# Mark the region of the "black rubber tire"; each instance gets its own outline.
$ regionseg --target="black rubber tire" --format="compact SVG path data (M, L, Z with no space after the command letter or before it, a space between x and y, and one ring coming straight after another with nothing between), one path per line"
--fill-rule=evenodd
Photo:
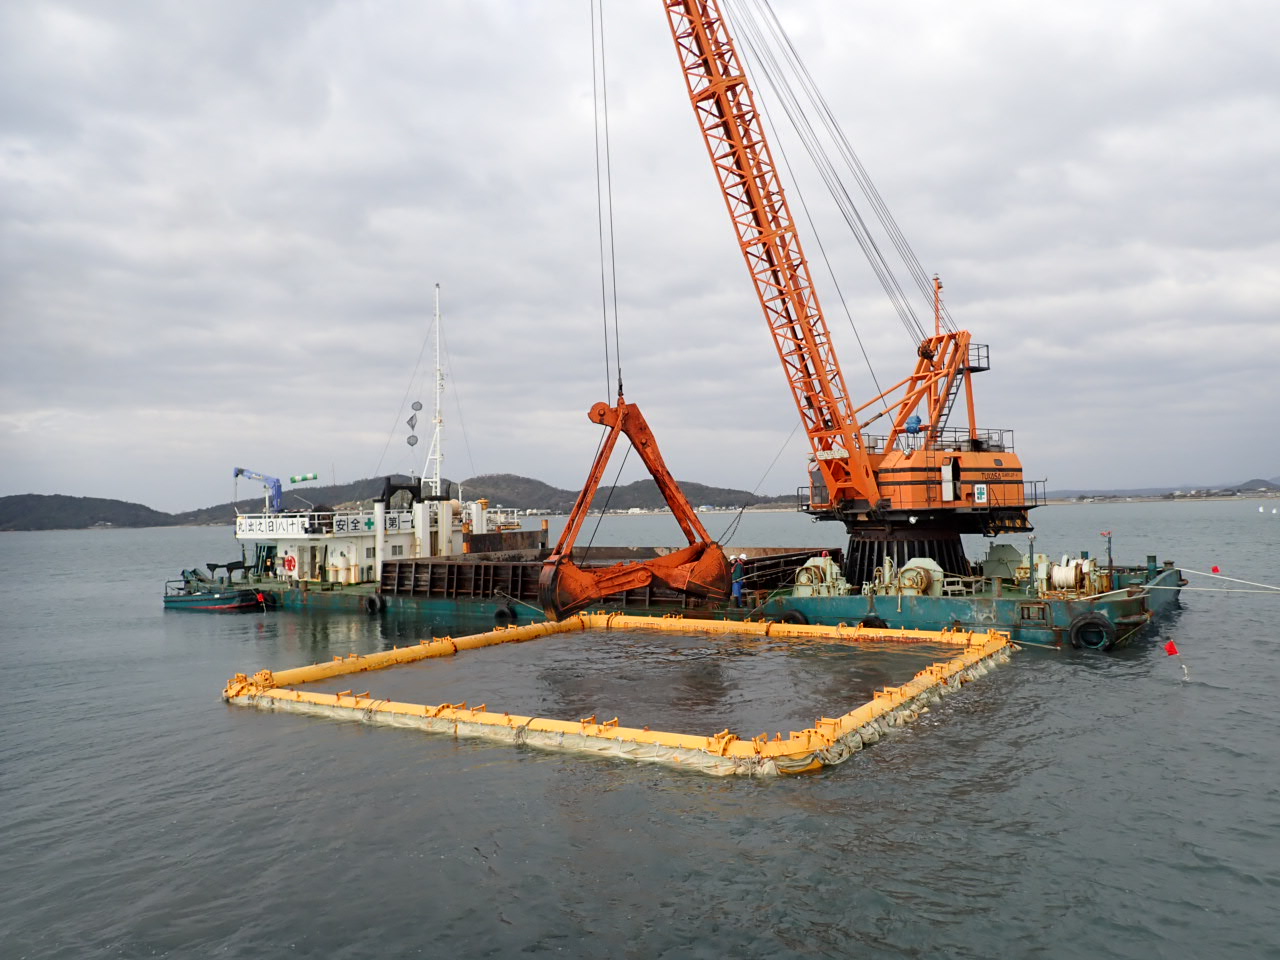
M860 620L860 626L875 629L883 629L888 628L887 622L881 617L874 615L870 615Z
M809 622L806 616L798 610L788 610L780 616L780 622L796 625L807 625Z
M375 615L381 612L384 607L384 602L382 597L377 594L372 594L365 597L362 602L365 612L371 615Z
M516 613L513 607L509 604L504 604L495 611L494 616L495 625L500 626L508 626L514 624L516 620Z
M1115 625L1103 614L1093 612L1082 614L1073 619L1068 628L1068 635L1071 645L1077 649L1091 649L1105 652L1111 649L1115 644L1117 633Z

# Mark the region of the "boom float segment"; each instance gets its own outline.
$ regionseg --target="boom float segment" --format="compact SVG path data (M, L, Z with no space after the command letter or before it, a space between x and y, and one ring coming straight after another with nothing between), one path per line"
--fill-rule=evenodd
M925 631L847 626L830 627L769 622L737 622L625 616L621 614L581 614L565 620L498 629L485 634L425 641L418 645L276 672L264 670L252 676L236 673L222 693L227 703L390 725L633 760L665 763L714 775L774 775L806 773L847 760L862 747L875 743L890 729L912 721L943 696L1008 659L1013 647L1006 634L993 631ZM699 632L844 642L936 643L958 648L955 656L929 665L904 685L877 690L872 700L837 718L818 718L812 727L769 739L767 734L744 740L727 729L709 736L620 727L617 717L600 723L595 715L575 722L490 711L485 704L470 708L466 703L430 705L392 701L346 691L334 694L297 690L295 685L384 668L503 643L527 641L559 633L611 629Z

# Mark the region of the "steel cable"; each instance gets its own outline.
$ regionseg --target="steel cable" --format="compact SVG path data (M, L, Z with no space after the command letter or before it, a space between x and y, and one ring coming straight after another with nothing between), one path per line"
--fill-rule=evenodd
M900 257L927 301L932 302L934 290L930 277L926 274L908 241L844 133L830 106L776 15L768 0L757 0L765 12L770 29L812 104L816 107L832 141L854 177ZM956 328L944 304L941 312L945 327L953 333Z

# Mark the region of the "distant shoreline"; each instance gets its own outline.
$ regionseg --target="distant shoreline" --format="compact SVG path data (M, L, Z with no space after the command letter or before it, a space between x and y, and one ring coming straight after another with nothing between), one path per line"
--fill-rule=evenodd
M1122 496L1110 495L1047 499L1042 506L1071 506L1139 503L1190 503L1231 501L1250 502L1274 502L1280 509L1280 493L1259 492L1248 494L1231 495L1181 496L1158 495L1152 496ZM140 525L116 524L99 522L85 526L22 528L0 528L0 533L57 532L70 531L159 529L170 528L226 527L234 526L234 517L224 520L170 524ZM796 506L770 503L748 506L744 508L728 507L697 511L698 515L720 515L736 513L740 509L753 513L802 513ZM670 513L662 508L646 508L634 511L609 512L608 517L651 517ZM536 513L520 517L522 521L564 518L566 513Z
M1280 494L1272 493L1258 493L1256 494L1189 496L1169 496L1165 495L1147 496L1125 496L1105 495L1064 499L1054 498L1045 501L1045 505L1074 505L1143 502L1171 502L1176 503L1191 502L1246 501L1269 500L1280 500Z

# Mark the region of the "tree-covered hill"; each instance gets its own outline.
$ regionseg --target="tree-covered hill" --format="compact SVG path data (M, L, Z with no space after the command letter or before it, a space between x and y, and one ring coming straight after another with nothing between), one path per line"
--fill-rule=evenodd
M24 494L0 498L0 530L30 530L83 529L97 526L128 527L170 526L178 522L172 515L160 512L140 504L108 499L59 495Z
M554 513L567 513L572 509L579 491L559 489L536 480L509 474L492 474L475 477L462 482L462 493L469 499L485 498L495 505L520 509L548 510ZM654 480L646 479L617 487L601 486L593 501L593 509L627 510L632 508L647 509L662 508L665 504ZM772 503L791 503L795 496L763 497L754 495L746 491L710 486L690 481L680 481L681 488L692 505L731 508Z
M298 485L283 489L283 505L285 510L304 510L314 507L330 508L336 505L369 500L382 495L386 478L379 477L335 485ZM237 513L261 513L264 509L264 492L259 483L244 481L246 487L260 491L250 498L215 505L174 515L176 523L193 525L231 523ZM408 481L407 477L395 476L396 481Z
M492 505L525 510L547 510L553 513L566 513L571 509L576 499L578 491L571 491L557 488L538 480L511 474L489 474L471 478L462 482L462 494L467 500L488 499Z
M248 483L251 497L176 514L167 514L136 503L96 498L33 494L0 497L0 531L19 530L80 529L95 527L134 527L233 523L237 513L258 513L264 510L263 494L257 483ZM470 500L485 498L494 506L563 514L571 510L579 491L557 488L538 480L512 474L487 474L464 480L460 485L446 481L450 494ZM326 509L361 502L366 504L382 494L386 478L378 477L337 485L292 487L283 491L285 510ZM682 481L681 486L693 507L735 508L775 504L795 506L795 494L761 498L746 491ZM593 510L661 509L665 505L654 481L647 479L616 487L601 486L593 501ZM1275 493L1277 480L1252 479L1243 483L1209 489L1224 493L1258 494ZM1098 495L1158 496L1171 488L1154 488L1137 491L1053 491L1053 496ZM410 478L397 475L396 482L407 482Z
M175 514L167 514L138 504L106 499L34 494L0 497L0 530L80 529L97 526L133 527L232 523L237 513L256 513L264 511L264 496L255 488L251 497ZM557 488L538 480L511 474L488 474L461 481L461 496L469 500L488 499L492 505L560 514L571 510L579 491ZM372 478L345 484L320 486L300 485L282 491L285 510L324 508L369 501L383 494L385 478ZM659 509L665 505L654 481L644 480L616 487L601 487L593 501L593 510ZM793 501L792 497L758 497L744 491L715 487L688 481L680 483L692 505L727 508ZM459 485L446 481L451 495L459 496ZM410 478L396 476L396 481L405 482Z

